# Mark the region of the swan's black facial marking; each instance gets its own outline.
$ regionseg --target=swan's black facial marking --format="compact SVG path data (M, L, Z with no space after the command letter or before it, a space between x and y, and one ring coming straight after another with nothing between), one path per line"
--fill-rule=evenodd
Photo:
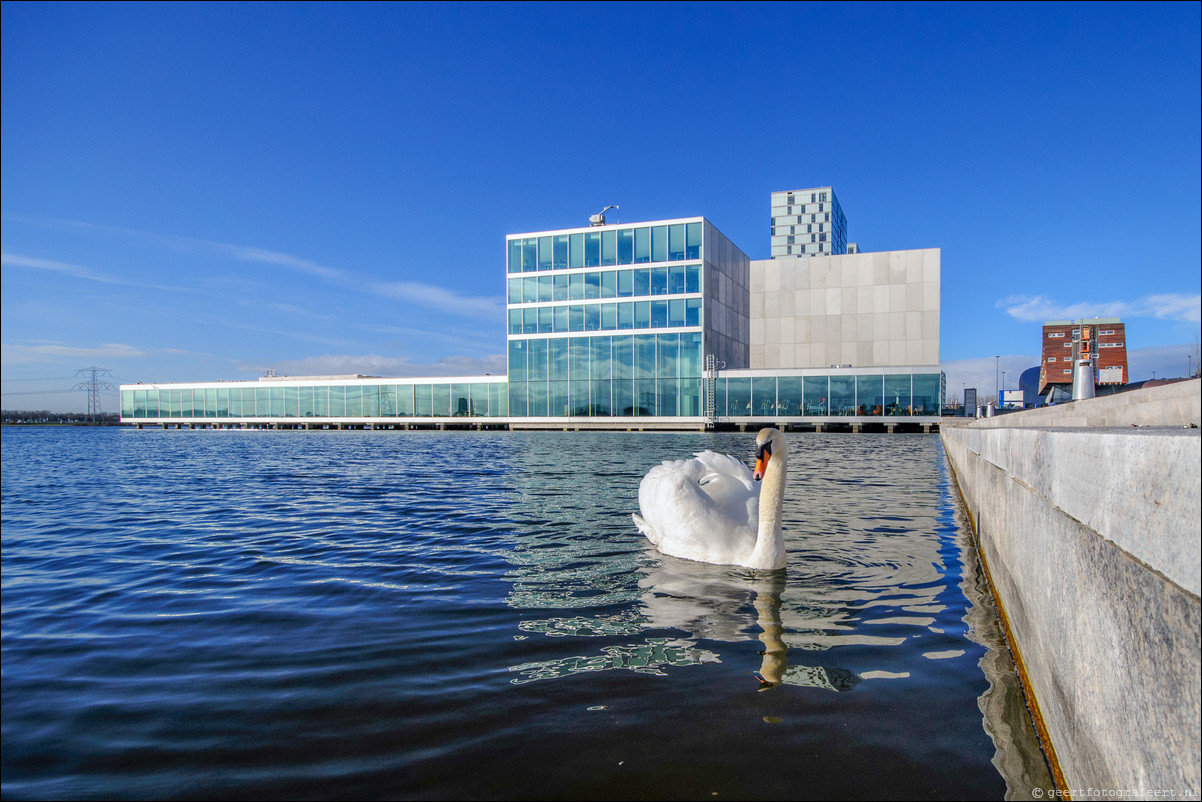
M762 480L765 474L766 468L771 456L771 441L769 440L762 444L757 443L756 452L756 463L752 478L756 481Z

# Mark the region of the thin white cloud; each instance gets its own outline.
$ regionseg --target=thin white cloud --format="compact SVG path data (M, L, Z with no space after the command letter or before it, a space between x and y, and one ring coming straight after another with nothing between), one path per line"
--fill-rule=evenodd
M1015 295L998 301L995 306L1004 310L1010 316L1022 322L1044 322L1054 320L1072 320L1096 317L1151 318L1189 322L1199 322L1202 318L1202 294L1187 295L1169 293L1150 295L1131 301L1092 302L1088 301L1069 304L1062 304L1042 295L1032 296Z
M78 265L3 252L0 256L0 262L3 266L41 270L63 273L82 279L113 284L126 284L122 280L93 271Z
M409 301L441 311L461 316L490 318L496 320L501 320L504 314L505 306L500 297L481 297L463 296L441 287L415 282L389 282L372 285L378 294L398 300Z
M19 345L0 344L0 361L5 365L38 363L58 360L65 357L94 359L99 358L127 358L148 356L146 352L134 346L114 343L87 347L65 345L61 344Z
M270 265L312 276L336 286L358 292L365 292L419 305L461 317L473 318L488 315L498 319L505 305L500 297L462 295L444 287L420 282L382 282L365 280L353 272L326 266L294 255L262 248L218 242L204 239L176 236L67 220L6 214L7 218L45 226L133 238L155 245L181 250L200 250L218 254L232 260Z

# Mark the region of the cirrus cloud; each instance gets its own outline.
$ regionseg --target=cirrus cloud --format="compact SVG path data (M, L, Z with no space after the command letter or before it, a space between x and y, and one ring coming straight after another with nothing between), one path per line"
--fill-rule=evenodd
M1002 309L1011 317L1024 322L1045 322L1051 320L1070 320L1096 317L1149 318L1187 322L1199 322L1202 318L1202 295L1197 294L1191 295L1165 293L1149 295L1130 301L1107 301L1103 302L1087 301L1065 304L1042 295L1030 296L1016 295L997 301L996 307Z

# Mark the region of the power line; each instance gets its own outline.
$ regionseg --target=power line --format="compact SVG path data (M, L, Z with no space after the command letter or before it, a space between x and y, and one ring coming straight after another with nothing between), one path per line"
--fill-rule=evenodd
M75 375L87 379L77 384L73 390L86 390L88 394L88 415L93 423L101 412L100 399L100 391L117 389L110 383L101 381L102 376L111 376L111 370L93 367L77 370Z

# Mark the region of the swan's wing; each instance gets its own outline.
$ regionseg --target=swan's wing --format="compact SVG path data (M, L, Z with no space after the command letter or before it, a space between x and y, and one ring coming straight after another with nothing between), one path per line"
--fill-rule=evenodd
M755 482L751 471L745 464L731 456L710 451L704 451L695 455L695 461L703 465L703 473L697 483L724 514L736 521L747 521L754 529L758 522L759 484Z
M688 460L668 461L651 469L641 482L639 492L640 516L633 516L637 526L661 552L675 556L712 563L735 564L754 547L756 531L748 511L756 506L750 502L755 486L745 487L740 495L740 476L726 460L748 473L747 468L731 458L707 452L710 456ZM717 501L711 493L711 489L717 492Z

